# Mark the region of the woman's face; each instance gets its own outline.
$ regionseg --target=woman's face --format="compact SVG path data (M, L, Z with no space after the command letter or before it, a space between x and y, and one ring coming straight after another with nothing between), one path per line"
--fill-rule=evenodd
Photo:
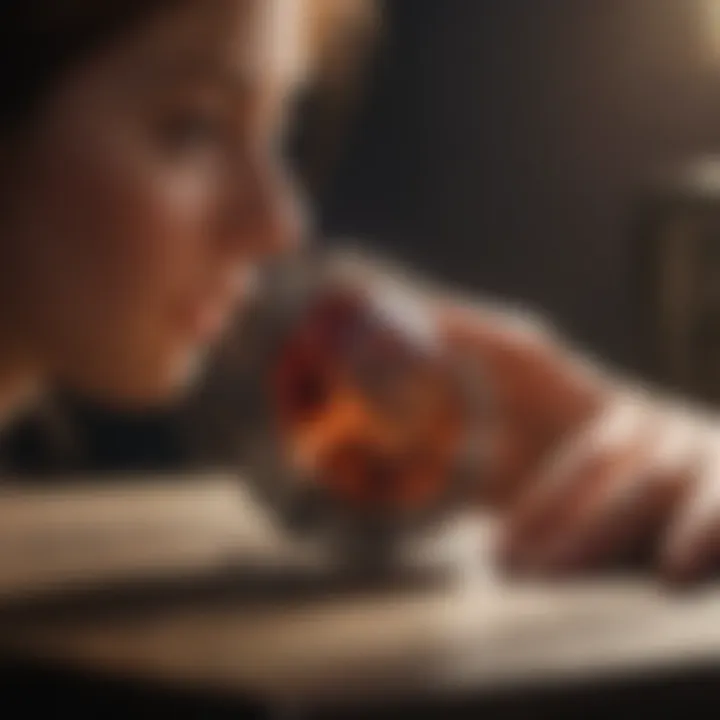
M7 175L0 246L0 297L27 361L64 384L112 403L150 404L165 399L186 382L205 348L222 332L258 264L294 241L299 233L299 218L278 153L283 117L300 52L298 0L190 0L156 16L66 75L16 147L5 149Z

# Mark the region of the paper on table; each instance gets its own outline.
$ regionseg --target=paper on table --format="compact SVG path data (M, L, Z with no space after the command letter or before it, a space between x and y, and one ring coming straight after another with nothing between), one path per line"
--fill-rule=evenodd
M0 490L0 599L76 583L93 583L207 571L228 562L267 563L287 561L292 549L250 499L239 477L212 475L175 478L118 478L100 487L69 481L51 490L30 490L8 487Z

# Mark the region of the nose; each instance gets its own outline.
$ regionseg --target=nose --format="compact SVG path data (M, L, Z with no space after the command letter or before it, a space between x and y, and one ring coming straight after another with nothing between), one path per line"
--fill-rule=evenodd
M282 166L259 162L244 175L244 182L237 184L230 213L232 220L227 237L232 249L246 258L250 255L255 260L260 261L291 253L298 248L308 233L310 224L309 213L302 200L299 191Z

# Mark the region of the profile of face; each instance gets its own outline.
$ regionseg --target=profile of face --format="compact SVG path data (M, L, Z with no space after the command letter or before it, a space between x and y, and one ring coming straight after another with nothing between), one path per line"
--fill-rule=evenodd
M292 245L301 232L300 212L282 164L280 144L288 102L302 55L299 15L303 0L183 0L148 16L146 21L68 71L45 99L32 123L2 149L3 168L2 231L0 238L0 299L14 328L18 354L43 375L106 402L131 406L165 401L188 382L206 349L219 337L241 300L258 265Z

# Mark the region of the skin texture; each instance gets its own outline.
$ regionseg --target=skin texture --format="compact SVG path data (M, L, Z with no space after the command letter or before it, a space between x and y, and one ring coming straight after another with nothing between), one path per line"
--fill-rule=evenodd
M64 77L20 142L5 148L7 188L0 255L3 347L12 349L14 365L116 404L141 405L163 401L188 381L205 347L216 338L241 298L249 277L259 262L292 246L300 233L301 217L278 154L283 114L296 67L289 38L294 0L212 0L186 3L147 22L131 36L122 38Z
M720 564L720 427L715 414L620 379L583 360L557 338L532 323L520 323L510 315L452 304L442 306L439 317L450 347L476 357L493 387L497 403L493 446L497 449L486 471L490 480L477 500L501 515L503 521L497 559L509 576L565 577L623 569L654 570L673 585L694 583L712 576Z
M529 489L513 510L506 532L504 556L510 568L519 573L565 575L596 571L638 562L654 564L670 581L683 583L704 578L717 569L720 520L720 438L716 420L678 404L667 405L650 396L628 393L608 403L604 411L581 432L574 434L534 488Z
M438 308L438 321L451 351L476 359L490 388L492 420L490 424L492 459L479 502L504 512L508 511L537 479L539 468L551 452L601 409L611 390L611 384L533 320L525 320L504 312L476 306L466 307L458 303L440 302Z
M304 63L298 0L187 0L106 46L67 73L44 101L39 113L18 134L1 138L0 329L0 418L33 388L56 381L110 404L136 408L166 402L187 386L201 360L238 308L254 270L271 256L289 250L302 234L303 217L278 151L292 88ZM477 500L507 518L500 556L510 570L535 573L580 572L615 565L648 545L666 573L678 579L698 578L720 561L720 456L716 418L641 394L590 366L551 334L504 313L442 301L430 305L450 349L476 359L493 391L495 413L488 481Z

